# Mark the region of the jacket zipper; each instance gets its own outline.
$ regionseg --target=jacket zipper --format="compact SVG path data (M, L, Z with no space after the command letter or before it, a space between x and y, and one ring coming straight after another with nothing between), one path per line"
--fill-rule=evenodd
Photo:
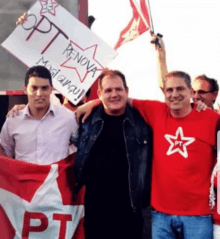
M131 194L131 190L130 175L130 167L131 169L130 165L128 152L127 147L127 143L124 131L125 131L124 128L124 124L126 119L124 119L123 124L123 134L125 142L126 153L126 157L127 159L129 168L128 173L128 177L129 189L129 193L131 205L133 209L134 212L136 209L134 207Z

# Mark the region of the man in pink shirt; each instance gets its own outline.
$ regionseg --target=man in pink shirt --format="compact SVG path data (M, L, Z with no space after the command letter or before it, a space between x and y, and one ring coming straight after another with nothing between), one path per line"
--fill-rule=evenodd
M28 97L28 104L24 109L20 111L18 116L7 118L7 119L3 126L1 134L1 146L7 156L33 163L42 164L50 164L65 158L69 155L69 147L70 137L76 135L78 127L73 112L67 110L61 106L57 106L50 103L50 95L52 91L52 82L51 75L48 69L42 66L34 66L29 68L26 74L24 90Z

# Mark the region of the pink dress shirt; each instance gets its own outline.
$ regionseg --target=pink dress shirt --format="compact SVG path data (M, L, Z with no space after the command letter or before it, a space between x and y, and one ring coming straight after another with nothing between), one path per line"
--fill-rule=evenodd
M31 116L27 105L24 109L19 112L19 115L12 118L7 118L3 126L1 133L1 144L4 149L7 156L32 163L41 164L51 164L65 158L69 155L69 144L71 136L76 138L78 127L74 113L64 108L64 107L51 104L47 112L44 117L40 120L36 119Z

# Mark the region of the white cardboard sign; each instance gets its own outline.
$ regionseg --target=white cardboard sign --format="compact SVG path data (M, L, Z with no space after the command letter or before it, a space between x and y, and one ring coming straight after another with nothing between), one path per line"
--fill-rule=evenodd
M92 31L74 17L58 3L53 0L39 0L32 6L28 12L28 19L21 25L17 26L10 36L2 43L3 47L25 64L30 67L34 65L42 65L48 68L51 72L54 86L59 92L67 97L73 104L77 104L86 92L91 86L104 68L116 57L117 53L92 32Z

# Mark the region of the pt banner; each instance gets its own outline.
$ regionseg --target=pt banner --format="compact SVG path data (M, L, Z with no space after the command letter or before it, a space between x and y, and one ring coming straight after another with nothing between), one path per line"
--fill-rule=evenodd
M84 188L80 193L77 199L73 201L73 191L75 183L73 168L75 154L67 158L50 165L38 165L24 162L6 157L0 156L0 224L1 238L8 239L37 239L35 238L46 239L50 238L57 239L84 239L83 221L84 217Z

